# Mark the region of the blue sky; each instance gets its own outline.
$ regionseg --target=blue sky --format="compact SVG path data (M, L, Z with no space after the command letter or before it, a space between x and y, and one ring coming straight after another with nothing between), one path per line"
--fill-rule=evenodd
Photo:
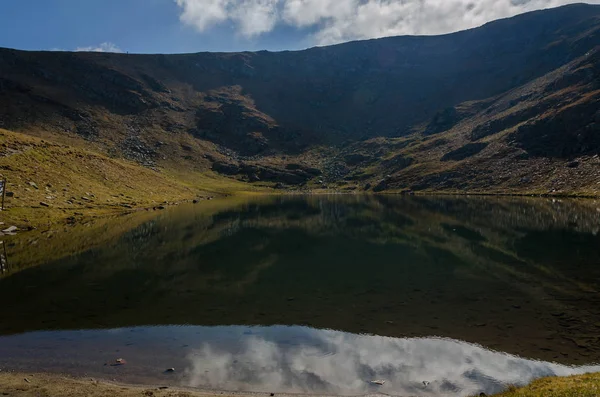
M489 21L537 9L548 8L576 2L568 0L279 0L0 0L0 46L29 50L80 50L119 51L137 53L180 53L184 52L300 49L316 45L324 45L351 40L405 34L440 34L478 26ZM587 3L600 4L600 0L592 0Z

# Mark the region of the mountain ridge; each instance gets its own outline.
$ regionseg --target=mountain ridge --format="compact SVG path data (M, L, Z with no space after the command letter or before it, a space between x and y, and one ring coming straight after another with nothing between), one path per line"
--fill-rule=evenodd
M474 29L438 36L401 36L352 42L298 51L176 54L167 55L49 52L26 52L0 48L0 127L82 146L113 157L128 159L153 169L184 169L194 172L212 172L252 183L285 188L384 191L468 191L486 193L599 194L600 170L595 168L600 147L598 128L598 51L600 44L600 6L576 4L494 21ZM540 174L555 174L560 184L527 176L523 170L539 168ZM480 175L509 169L514 175L502 180L491 177L484 183Z

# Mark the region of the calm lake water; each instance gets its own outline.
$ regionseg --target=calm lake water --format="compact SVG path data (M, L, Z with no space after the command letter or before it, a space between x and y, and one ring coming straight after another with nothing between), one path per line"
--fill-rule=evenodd
M495 393L510 384L524 384L538 377L600 371L600 321L600 201L517 198L346 196L336 195L217 200L111 219L102 219L13 236L3 242L7 262L0 279L0 299L4 302L0 324L0 369L63 372L125 382L237 391L358 395L378 393L403 396L464 396L480 392ZM118 358L125 359L125 365L115 365ZM375 380L385 380L383 385L371 384Z

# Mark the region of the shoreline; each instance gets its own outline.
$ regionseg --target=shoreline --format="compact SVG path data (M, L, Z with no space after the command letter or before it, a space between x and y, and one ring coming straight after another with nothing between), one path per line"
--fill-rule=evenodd
M213 391L207 391L179 387L123 384L90 378L76 378L63 374L7 372L1 371L0 376L0 394L21 397L50 397L54 396L87 397L106 397L110 396L131 397L145 396L154 397L249 397L274 396L292 397L313 396L317 395L305 394L268 393ZM539 379L526 386L520 387L508 386L506 391L490 397L534 397L542 395L546 397L596 397L600 391L600 372L568 377L552 377ZM328 397L320 393L319 397ZM374 396L379 394L364 395Z
M235 396L242 397L249 397L253 394L242 394L219 392L211 392L174 387L170 387L147 384L143 385L123 384L95 378L78 378L63 374L57 374L38 372L34 373L8 372L1 371L0 376L0 394L15 396L89 396L93 397L106 396L120 396L124 397L143 396L166 397L231 397Z
M209 390L188 388L181 386L166 386L151 384L136 384L124 383L89 377L77 377L62 373L38 372L27 373L23 372L5 372L0 369L0 395L42 397L46 396L97 397L119 396L124 397L144 396L159 397L267 397L275 396L282 397L339 397L335 395L291 393L255 392ZM370 394L368 395L356 395L355 397L381 396L379 394Z
M0 227L0 236L2 235L1 230L13 226L17 227L19 233L28 232L44 226L60 224L73 224L77 217L79 221L93 219L115 217L144 212L153 212L158 213L164 210L187 204L200 204L210 200L221 201L231 198L250 196L262 196L335 195L357 196L362 195L375 196L408 196L425 197L429 196L466 198L470 197L548 199L585 200L598 200L600 196L594 195L560 194L509 193L463 192L419 192L391 191L374 193L370 192L351 192L339 190L281 191L275 191L269 192L240 191L232 194L215 194L211 196L196 196L196 198L187 198L151 204L145 203L141 205L124 207L120 205L89 205L84 208L45 208L39 205L11 207L0 210L0 221L4 222ZM40 214L41 212L44 216L35 216Z

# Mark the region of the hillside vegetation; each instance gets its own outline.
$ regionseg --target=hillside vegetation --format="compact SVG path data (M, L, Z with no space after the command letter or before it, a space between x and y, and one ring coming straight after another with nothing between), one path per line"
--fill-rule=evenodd
M207 189L215 181L232 181L236 189L248 189L251 184L295 190L332 189L346 191L393 192L399 191L579 195L600 195L600 6L577 4L496 21L475 29L442 36L384 38L290 52L203 53L174 55L141 55L98 53L34 52L0 49L0 127L97 153L107 166L126 160L146 169L131 172L152 183L130 189L144 191L143 198L122 191L136 202L166 199L156 186L164 186L176 198L194 196L189 189ZM223 178L207 180L202 178L217 174Z
M182 176L176 170L168 171L149 169L128 161L113 159L88 150L0 129L0 178L7 178L7 196L5 200L6 211L2 215L2 221L15 225L20 229L32 228L61 219L72 222L85 216L114 214L133 210L140 207L157 209L181 201L203 200L218 195L225 195L241 191L259 191L260 187L250 187L239 182L223 178L211 172L197 173L189 172Z

